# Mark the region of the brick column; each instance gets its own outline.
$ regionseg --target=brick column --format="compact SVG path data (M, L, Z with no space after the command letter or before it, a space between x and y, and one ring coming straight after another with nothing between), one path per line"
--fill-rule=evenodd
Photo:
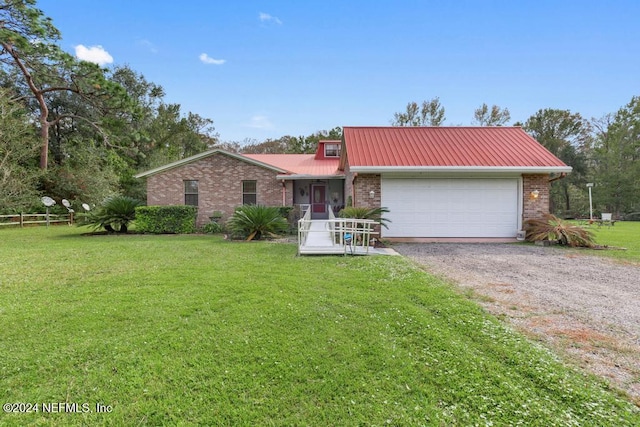
M355 196L355 200L353 201L353 205L363 207L376 208L381 207L381 176L378 174L359 174L354 182ZM370 193L372 191L374 192L374 196L372 199Z
M549 213L549 193L550 189L549 176L548 174L540 175L529 175L523 174L523 222L530 219L542 218L544 215ZM537 191L538 196L535 199L531 194Z
M354 188L355 198L353 202L353 206L358 207L377 208L381 207L381 176L378 174L359 174L354 181ZM373 231L379 233L381 233L381 226L376 226ZM374 191L374 198L371 197L371 191ZM382 235L378 234L377 239Z

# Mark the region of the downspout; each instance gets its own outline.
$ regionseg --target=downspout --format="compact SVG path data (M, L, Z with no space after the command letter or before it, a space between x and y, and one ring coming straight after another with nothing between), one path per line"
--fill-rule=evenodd
M358 175L358 173L357 172L353 174L353 176L351 186L351 196L352 206L355 206L355 181Z
M286 206L286 183L284 179L280 182L282 182L282 205L283 207Z

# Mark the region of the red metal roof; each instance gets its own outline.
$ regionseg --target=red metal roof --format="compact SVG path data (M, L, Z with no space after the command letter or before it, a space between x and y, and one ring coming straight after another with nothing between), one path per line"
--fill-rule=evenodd
M519 127L344 127L343 130L348 162L351 168L366 167L466 167L512 168L516 167L529 168L561 168L571 170L565 164Z
M343 175L343 172L338 170L339 158L316 160L314 154L243 154L244 157L260 162L274 166L280 169L286 170L295 175L331 176L338 175Z

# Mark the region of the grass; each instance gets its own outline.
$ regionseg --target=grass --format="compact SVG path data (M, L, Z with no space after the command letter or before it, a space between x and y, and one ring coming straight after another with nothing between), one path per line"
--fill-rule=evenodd
M576 372L541 347L526 340L443 283L399 257L295 257L296 247L290 244L228 242L216 237L200 235L158 236L82 236L83 229L64 227L1 230L0 261L0 392L4 402L88 404L88 413L43 413L0 413L0 425L346 425L459 425L630 426L640 424L640 410L596 378ZM109 413L96 413L96 404L110 405Z
M623 250L589 251L595 254L615 258L624 261L635 263L640 263L640 222L622 221L616 222L614 226L601 226L593 225L589 228L594 232L597 244L620 248L626 248Z

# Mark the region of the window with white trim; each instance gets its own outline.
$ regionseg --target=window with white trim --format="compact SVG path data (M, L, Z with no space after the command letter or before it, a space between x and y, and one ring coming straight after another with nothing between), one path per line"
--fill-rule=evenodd
M340 144L334 143L330 143L332 144L324 144L325 157L339 157L340 155Z

